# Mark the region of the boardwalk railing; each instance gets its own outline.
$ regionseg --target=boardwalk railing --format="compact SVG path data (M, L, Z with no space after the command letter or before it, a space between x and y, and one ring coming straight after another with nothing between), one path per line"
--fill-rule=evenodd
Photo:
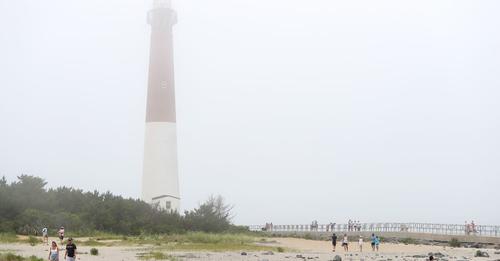
M500 226L484 225L477 225L472 229L464 224L441 224L419 223L361 223L356 225L340 224L297 225L255 225L249 226L251 231L263 231L286 232L359 232L391 232L424 233L444 235L465 235L493 237L500 237Z

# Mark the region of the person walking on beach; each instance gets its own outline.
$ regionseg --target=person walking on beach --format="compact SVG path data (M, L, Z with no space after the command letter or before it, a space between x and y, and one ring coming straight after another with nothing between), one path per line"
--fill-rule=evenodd
M58 232L58 235L61 242L62 245L63 243L65 232L65 230L63 226L61 226Z
M361 251L362 253L363 243L363 238L360 234L358 242L359 246L360 253Z
M371 243L372 251L375 251L376 247L376 237L374 233L372 233L371 238Z
M68 244L66 245L65 260L68 261L75 261L76 259L76 251L77 247L76 246L73 242L72 238L69 238L68 240Z
M348 252L348 245L349 241L348 243L348 238L347 234L344 234L343 241L342 240L342 245L344 249L344 251Z
M47 227L45 227L42 229L43 243L46 243L48 246L48 231Z
M335 233L333 233L332 238L332 245L333 249L332 252L335 252L336 251L337 237Z
M57 243L54 241L52 241L51 248L50 246L48 260L51 261L59 261L59 249Z
M379 251L380 239L378 236L376 236L375 241L375 246L377 253Z

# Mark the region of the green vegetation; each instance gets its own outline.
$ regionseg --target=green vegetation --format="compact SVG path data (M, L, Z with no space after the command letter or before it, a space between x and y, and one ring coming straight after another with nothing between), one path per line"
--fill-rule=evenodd
M169 255L167 255L161 252L156 252L150 251L152 252L145 253L141 253L137 254L137 256L139 259L148 260L169 260L174 261L178 260L174 257Z
M44 261L44 259L33 256L26 258L18 255L10 254L12 253L9 253L5 254L0 254L0 261Z
M418 244L418 241L416 239L412 238L404 238L400 240L400 243L407 244L407 245L411 244L413 245Z
M285 252L285 249L282 247L277 247L277 252L281 253Z
M460 241L456 238L452 238L449 243L450 246L453 247L460 247L461 245Z
M31 245L32 246L34 246L38 244L43 242L41 238L33 237L35 236L23 237L18 237L17 235L10 233L0 233L0 243L27 243Z
M12 243L19 242L19 240L17 236L13 233L0 233L0 242L7 243Z
M22 175L18 181L8 184L4 178L0 180L0 242L21 242L35 245L40 243L41 229L47 225L49 232L53 237L60 226L65 226L67 235L75 238L77 244L92 247L90 255L99 255L98 246L142 245L148 248L148 252L141 256L142 259L174 260L174 258L163 253L174 250L183 251L193 250L220 251L276 251L276 247L267 246L263 244L269 241L259 233L249 232L248 228L235 226L230 223L232 206L227 205L221 197L211 197L197 208L182 215L165 211L139 200L127 199L107 193L90 192L69 188L45 189L46 183L42 178ZM278 252L286 250L282 248L278 248Z
M216 234L196 232L192 232L181 235L168 235L158 236L154 238L149 237L137 240L138 239L131 239L137 243L148 244L155 244L157 249L171 251L175 250L180 251L186 251L190 250L195 251L238 251L242 250L253 251L266 251L273 250L276 248L256 244L263 241L261 238L256 237L246 234Z
M90 250L90 254L94 256L100 255L99 254L99 252L97 248L91 248Z
M161 250L201 250L220 251L243 250L254 251L267 250L275 250L275 248L262 245L258 243L267 243L266 239L254 236L250 234L241 234L219 233L217 234L201 232L189 232L184 234L177 234L169 235L165 234L159 235L143 235L135 237L129 237L125 240L121 239L111 240L98 240L91 238L87 241L82 241L78 244L85 245L113 246L122 245L137 245L154 246L154 248Z
M28 243L32 246L34 246L38 244L38 243L42 243L42 239L41 241L40 239L33 236L29 236L28 241Z
M112 240L121 240L124 235L131 236L146 235L154 233L165 234L181 234L190 231L200 231L214 233L230 231L248 231L247 228L238 227L231 225L231 206L226 204L222 197L211 197L197 208L186 212L182 215L162 210L156 206L152 206L142 201L135 199L128 199L108 193L88 192L73 188L63 187L52 189L45 189L46 183L43 179L32 176L23 175L18 177L18 181L8 184L5 178L0 179L0 233L6 233L26 235L41 235L41 229L46 225L49 229L49 234L55 236L59 227L64 226L68 235L74 236L112 237ZM1 234L0 240L14 240L7 234Z

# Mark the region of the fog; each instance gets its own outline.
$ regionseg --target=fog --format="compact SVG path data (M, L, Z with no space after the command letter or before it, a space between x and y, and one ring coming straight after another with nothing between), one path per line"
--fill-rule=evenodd
M236 224L286 223L333 222L340 223L352 218L365 222L385 221L462 223L472 219L479 224L499 224L500 172L500 20L498 1L411 1L179 0L174 2L179 21L174 30L180 188L183 209L191 209L212 194L220 194L233 204ZM128 197L140 197L150 28L145 19L151 3L133 0L46 0L0 0L0 174L12 181L22 173L44 177L51 187L71 186L89 190L109 191Z

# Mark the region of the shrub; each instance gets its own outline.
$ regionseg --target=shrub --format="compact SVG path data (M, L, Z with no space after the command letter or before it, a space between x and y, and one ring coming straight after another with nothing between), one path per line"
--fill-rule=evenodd
M99 252L97 248L91 248L90 250L90 254L94 256L100 255L99 254Z
M282 247L277 247L277 252L281 253L285 252L285 249Z
M30 236L28 240L28 243L32 246L33 246L37 245L40 241L38 238L31 236Z
M489 257L489 254L486 252L480 251L482 250L477 250L475 254L475 257Z
M461 245L461 244L457 238L452 238L449 243L450 246L453 247L460 247Z

